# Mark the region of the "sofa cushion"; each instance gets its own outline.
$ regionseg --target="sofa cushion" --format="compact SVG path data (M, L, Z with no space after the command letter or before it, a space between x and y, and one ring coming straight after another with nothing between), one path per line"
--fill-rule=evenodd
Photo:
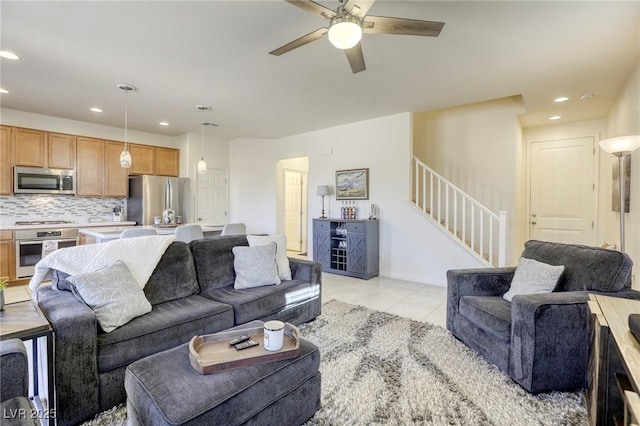
M219 288L233 285L235 280L233 247L238 246L249 246L245 235L241 236L225 236L195 240L189 243L194 259L197 272L198 282L202 293L206 293L212 290Z
M509 342L511 330L511 303L499 296L463 296L460 300L459 312L464 317L479 328L495 336L505 342Z
M564 266L555 266L522 257L519 261L512 280L510 288L502 297L510 303L515 295L525 294L548 293L552 292L556 286L560 277L564 271Z
M134 318L145 314L151 311L151 305L146 298L138 283L124 262L118 260L113 264L94 272L77 274L67 278L68 282L72 284L72 290L74 294L94 311L98 322L103 330L108 333L125 324Z
M556 291L594 291L613 292L631 286L631 272L633 263L628 255L617 251L587 246L530 240L525 243L525 250L521 256L552 265L564 265L565 271L558 283Z
M272 242L267 245L248 247L237 246L232 249L234 256L234 269L236 276L234 284L234 289L245 289L269 285L277 285L281 283L278 273L278 269L276 261L276 243Z
M214 333L233 326L233 311L231 306L216 302L198 295L188 297L154 305L152 311L145 315L137 318L110 333L100 333L97 338L98 352L98 372L108 371L125 365L154 353L177 346L190 340L193 336L197 335Z
M264 245L274 242L277 246L276 251L276 260L278 267L278 273L281 280L292 280L292 275L290 265L287 255L286 235L282 234L273 236L269 235L264 236L260 235L247 235L247 241L251 247L255 246Z
M247 289L235 289L231 286L212 290L203 295L220 302L232 305L235 317L235 324L240 324L257 319L261 319L287 308L307 302L314 297L320 295L320 286L299 280L286 280L277 286L270 286Z
M200 289L197 280L197 275L192 254L188 244L180 241L175 241L170 244L157 265L144 288L145 295L152 305L190 296L199 293Z

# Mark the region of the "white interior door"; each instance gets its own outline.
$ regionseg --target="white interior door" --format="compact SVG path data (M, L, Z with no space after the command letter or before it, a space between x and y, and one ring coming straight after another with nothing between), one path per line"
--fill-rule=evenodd
M578 138L552 141L532 142L530 146L530 205L529 234L531 239L558 242L594 245L596 234L594 226L595 222L596 201L594 171L595 154L593 137Z
M285 232L287 243L287 250L299 252L302 250L302 192L303 177L304 173L296 171L286 170L284 178L285 184Z
M226 170L220 169L207 169L206 174L197 174L197 222L205 224L216 225L224 225L227 221L227 185Z

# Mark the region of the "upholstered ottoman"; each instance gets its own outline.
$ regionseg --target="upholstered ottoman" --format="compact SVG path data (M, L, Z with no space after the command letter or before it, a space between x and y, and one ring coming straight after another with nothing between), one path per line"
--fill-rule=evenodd
M204 375L200 374L190 365L188 343L144 358L129 365L125 375L125 384L129 425L175 425L180 424L197 425L300 425L313 416L320 406L320 394L321 384L319 368L320 356L318 348L311 342L301 339L299 356L295 358ZM247 328L261 326L262 321L254 321L235 328Z

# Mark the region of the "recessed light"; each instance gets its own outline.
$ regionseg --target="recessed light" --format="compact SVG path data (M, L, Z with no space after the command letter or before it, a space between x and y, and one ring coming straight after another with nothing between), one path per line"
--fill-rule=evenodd
M554 99L554 102L559 103L564 102L568 100L569 100L569 98L564 96L562 96Z
M20 57L12 52L2 50L4 51L0 51L0 57L1 57L12 60L16 60L20 59Z
M161 121L160 123L159 121L159 125L164 126L169 126L169 123L165 121Z
M94 107L90 108L90 111L94 112L99 113L103 112L103 110L97 107Z
M562 118L562 116L558 115L554 115L549 117L549 120L558 120Z
M0 88L0 93L4 94L8 94L9 92L9 91L3 88Z

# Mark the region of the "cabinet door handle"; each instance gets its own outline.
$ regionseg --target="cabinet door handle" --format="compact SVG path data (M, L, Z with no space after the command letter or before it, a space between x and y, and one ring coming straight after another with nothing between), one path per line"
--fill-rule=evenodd
M533 224L531 225L534 225L538 223L535 221L530 222Z

